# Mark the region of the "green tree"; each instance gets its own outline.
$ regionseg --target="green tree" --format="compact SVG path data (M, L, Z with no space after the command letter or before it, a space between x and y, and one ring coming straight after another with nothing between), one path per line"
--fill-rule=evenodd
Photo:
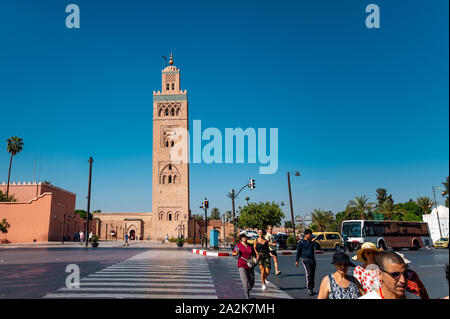
M384 188L378 188L376 189L377 197L376 195L377 201L376 207L378 208L379 207L386 201L387 197L387 190Z
M23 146L24 144L22 139L16 136L15 137L11 137L7 139L7 152L11 154L9 167L8 178L6 194L6 198L9 198L9 188L11 171L13 156L17 155L19 153L23 150Z
M237 224L239 228L261 228L266 229L268 225L279 226L281 222L281 219L285 217L284 214L276 202L262 202L258 203L250 203L244 206L239 208L239 218Z
M231 211L227 211L224 213L226 220L231 221L232 217L232 213Z
M192 216L196 219L194 220L204 220L204 216L201 214L195 214Z
M284 226L285 228L292 229L292 221L285 221Z
M362 196L356 196L354 200L350 200L347 207L351 210L355 210L354 211L359 213L360 217L361 220L365 220L367 215L371 215L372 213L373 207L373 203L369 203L369 198L364 195Z
M326 231L334 221L334 217L331 211L326 211L318 209L313 209L315 210L311 213L312 223L311 227L316 226L316 228L320 231Z
M220 220L220 212L218 208L214 207L213 209L212 207L211 213L209 219L210 220Z
M10 195L7 197L5 193L3 193L0 189L0 202L16 202L16 200L14 196L15 195Z
M0 230L3 234L7 233L9 228L10 228L10 225L4 217L0 222Z
M446 179L446 181L441 184L443 184L445 188L443 192L440 194L444 197L447 196L445 200L445 206L448 207L449 207L449 175Z
M84 210L75 210L75 214L78 214L80 217L81 218L85 220L86 220L86 216L87 212ZM92 220L93 216L90 212L89 215L89 220Z
M418 197L416 201L417 205L422 209L424 215L425 214L429 214L431 213L432 207L434 204L434 202L428 197Z
M409 212L405 213L403 217L403 221L422 221L422 218L413 213Z

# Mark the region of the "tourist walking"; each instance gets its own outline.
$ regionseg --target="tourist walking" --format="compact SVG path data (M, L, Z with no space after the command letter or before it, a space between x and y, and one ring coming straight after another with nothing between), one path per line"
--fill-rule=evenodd
M377 248L375 244L371 242L367 242L361 245L361 249L358 250L356 255L352 259L363 263L363 265L358 266L353 270L353 275L358 281L362 286L366 293L380 288L381 284L378 274L378 267L375 263L375 258L382 250Z
M247 299L250 299L250 292L254 285L255 280L254 273L254 268L255 264L252 263L252 258L255 254L252 246L247 242L248 238L244 231L239 236L239 243L235 247L232 253L233 256L238 256L237 265L244 290L244 294Z
M379 253L375 259L375 263L379 268L378 272L381 283L381 287L378 289L368 293L359 298L361 299L406 299L405 293L408 285L408 280L413 276L413 272L407 268L407 266L403 258L395 252L384 251Z
M274 226L270 225L267 228L267 233L265 237L269 244L269 253L274 262L275 268L275 275L277 275L277 276L281 274L281 271L279 271L278 264L276 248L277 246L277 242L273 234L273 227Z
M269 242L265 238L266 231L263 229L258 229L258 237L254 243L254 248L258 262L258 266L261 272L262 290L266 290L266 286L269 282L267 278L270 272L271 267L269 249Z
M355 265L351 262L349 256L342 252L336 252L333 256L332 264L335 266L336 270L334 273L324 277L321 283L319 292L318 299L356 299L365 294L363 287L353 276L347 274L349 267L355 267Z
M80 240L80 244L83 244L84 240L84 232L81 230L80 229L79 236Z
M123 245L123 246L127 246L128 248L129 244L129 236L130 235L126 234L124 236L125 241Z
M93 237L93 235L92 230L89 234L89 240L88 238L89 242L90 244Z
M319 244L315 243L315 239L316 238L312 239L312 232L310 229L306 229L304 233L303 239L298 242L297 248L296 261L295 266L298 267L300 257L302 259L302 263L305 271L306 284L309 296L315 295L314 289L315 283L315 271L316 267L315 254L315 249L320 249Z

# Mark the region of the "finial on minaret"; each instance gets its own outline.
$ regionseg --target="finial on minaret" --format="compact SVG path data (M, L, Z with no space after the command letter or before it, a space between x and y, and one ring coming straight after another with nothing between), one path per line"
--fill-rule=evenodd
M169 65L173 65L173 57L171 52L170 57Z

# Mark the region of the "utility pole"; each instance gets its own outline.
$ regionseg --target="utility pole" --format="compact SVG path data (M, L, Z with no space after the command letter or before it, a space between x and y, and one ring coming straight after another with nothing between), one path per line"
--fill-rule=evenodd
M438 208L436 199L435 188L436 187L432 186L433 194L435 203L436 213L437 220L439 228L440 238L442 238L442 234L441 227L440 223L439 216Z
M89 239L89 218L90 208L91 188L91 184L92 170L92 166L93 160L91 156L88 162L89 162L89 181L88 190L87 205L86 224L86 231L85 235L86 243L86 247L88 247Z
M193 242L195 246L196 243L196 227L195 218L195 214L191 217L193 217Z
M289 193L290 207L291 215L291 219L293 232L293 236L296 237L295 230L295 225L293 211L292 196L291 192L290 177L290 172L287 172L288 185ZM295 176L300 176L300 174L297 170L297 172L295 172Z

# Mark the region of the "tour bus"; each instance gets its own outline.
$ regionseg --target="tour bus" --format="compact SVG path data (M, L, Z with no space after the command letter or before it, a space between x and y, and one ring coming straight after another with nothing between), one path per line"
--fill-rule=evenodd
M359 249L364 242L373 242L377 247L385 250L391 248L395 250L403 248L408 248L415 250L420 248L432 246L432 242L429 229L428 223L420 222L392 221L354 220L345 220L342 224L341 234L346 237L347 245L350 249Z

